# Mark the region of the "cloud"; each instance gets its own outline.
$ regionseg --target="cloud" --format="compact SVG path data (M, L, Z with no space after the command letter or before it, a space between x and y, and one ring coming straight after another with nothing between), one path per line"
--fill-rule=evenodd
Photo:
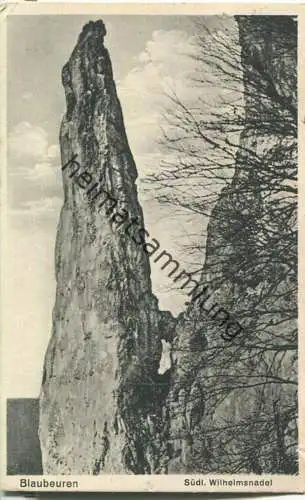
M56 172L52 163L46 161L44 162L36 163L33 168L33 169L30 170L27 178L30 179L32 178L36 180L40 180L42 178L49 177L53 178L53 177L55 173Z
M160 153L159 142L162 136L162 130L168 126L164 113L170 103L168 96L173 90L182 99L189 102L194 100L194 89L190 78L196 67L196 63L190 55L194 55L197 51L196 38L181 30L157 30L152 33L152 38L146 44L145 48L135 59L135 65L127 75L118 84L118 92L122 105L128 137L137 165L140 177L145 176L149 171L149 167L154 163L155 170L161 167L156 161Z
M8 148L9 158L13 165L18 165L22 162L27 164L29 163L35 166L37 162L43 163L52 161L58 158L60 150L58 145L56 144L49 145L47 132L43 128L33 125L28 122L20 122L10 131L8 138Z
M178 159L178 154L163 146L164 132L171 136L175 125L175 120L170 124L168 118L172 111L177 111L177 105L170 97L176 96L187 109L200 110L201 114L208 114L212 108L220 108L224 94L219 75L214 74L212 67L207 68L202 72L202 63L198 62L198 58L202 58L202 39L199 43L197 36L193 35L181 30L155 30L144 48L135 59L135 65L124 78L118 84L118 93L123 109L128 139L136 161L140 178L151 172L151 166L154 172L162 169L162 162L168 158L174 164ZM210 46L213 41L206 39L206 47ZM196 84L195 79L200 74L200 83Z
M136 65L118 85L120 95L124 104L124 109L128 108L128 113L133 112L134 117L138 116L144 108L148 113L164 103L166 99L166 93L172 88L186 90L188 95L191 88L190 76L194 71L196 63L190 56L195 54L197 50L196 39L192 36L183 31L174 30L170 31L157 30L152 33L152 39L148 41L145 48L136 59ZM124 102L134 97L140 105L140 109L135 108L132 103ZM155 106L151 107L152 100Z
M22 122L17 124L10 133L8 139L8 150L10 158L22 159L26 159L30 158L34 160L43 160L47 155L48 146L47 135L44 129L38 126L34 126L27 122Z
M30 167L19 166L9 173L11 177L18 177L25 181L30 181L33 183L39 183L40 185L53 186L59 185L61 181L61 172L58 168L58 165L53 163L49 161L42 161L37 163Z
M51 159L54 159L59 157L60 153L60 149L59 145L55 144L50 146L47 151L47 157Z
M190 87L189 76L194 71L196 63L190 56L195 55L198 50L195 37L183 31L173 30L169 31L157 30L152 33L152 39L147 42L145 50L140 53L137 59L137 66L128 74L124 80L124 85L136 92L142 89L144 83L144 95L150 93L151 89L162 94L170 85L177 85L181 82L183 87ZM142 93L137 97L143 97Z
M199 267L202 261L201 249L189 251L190 246L200 241L200 246L204 245L207 219L200 214L188 213L170 205L165 205L158 201L155 184L142 182L148 174L156 173L179 164L181 159L188 160L188 147L185 152L168 148L164 141L163 131L169 135L176 133L176 119L170 124L166 115L176 111L177 105L168 97L175 95L184 104L187 109L200 110L201 115L208 115L211 111L219 108L224 97L223 82L210 65L204 68L197 58L206 53L208 44L198 43L197 37L182 30L158 30L153 32L150 40L146 43L145 47L134 60L134 66L118 84L118 94L122 105L127 134L139 174L138 186L140 199L145 216L145 225L150 234L160 242L163 248L169 249L184 269L194 270L194 266ZM184 307L185 297L180 291L168 294L168 283L164 279L164 273L156 266L152 266L151 272L154 291L159 298L161 307L178 312ZM198 179L191 178L183 181L181 189L184 197L187 188L195 198L198 191L202 196L203 186L198 184ZM189 144L195 151L209 148L201 140L193 138L190 133ZM160 370L164 370L166 366L166 349ZM200 84L196 85L194 78L200 76ZM212 40L207 40L212 48Z
M39 217L42 215L46 216L47 215L52 217L58 213L63 204L63 200L60 197L54 196L52 197L48 197L37 200L32 200L26 201L22 204L20 208L11 211L10 213L14 215L24 215L34 217Z
M8 185L8 192L12 213L22 215L49 217L56 204L53 206L56 197L62 193L61 171L59 167L59 146L55 144L49 144L47 133L43 128L31 124L27 122L21 122L11 129L8 140L8 172L9 176Z
M223 75L209 61L208 53L214 51L215 44L218 39L224 44L229 42L230 38L237 33L235 24L228 27L228 34L220 29L214 32L213 36L207 32L203 43L203 39L198 40L197 36L181 30L157 30L152 33L151 39L147 42L145 47L135 59L135 65L123 79L118 83L118 93L122 104L128 137L139 171L139 176L146 175L148 169L140 163L141 158L146 157L146 166L150 163L148 159L148 155L155 156L158 152L166 155L166 148L159 147L163 137L163 131L168 132L173 128L166 117L167 113L176 110L176 104L168 97L175 95L186 108L195 111L199 109L202 116L223 107L228 98ZM194 82L199 76L200 82ZM207 57L203 57L203 50Z
M57 219L62 200L62 190L61 171L59 167L59 147L55 144L49 144L47 132L39 126L33 125L28 122L21 122L11 129L8 139L8 190L9 212L14 218L14 224L25 224L26 222L38 224L43 224L48 221Z
M22 99L26 100L27 101L33 99L33 94L30 92L26 92L22 95Z

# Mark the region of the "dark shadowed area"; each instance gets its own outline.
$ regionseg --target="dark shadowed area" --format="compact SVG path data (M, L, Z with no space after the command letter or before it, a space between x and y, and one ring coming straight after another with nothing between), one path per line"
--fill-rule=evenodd
M39 410L39 403L38 399L30 398L7 399L7 475L16 475L25 474L38 475L42 474L42 466L40 446L38 436Z

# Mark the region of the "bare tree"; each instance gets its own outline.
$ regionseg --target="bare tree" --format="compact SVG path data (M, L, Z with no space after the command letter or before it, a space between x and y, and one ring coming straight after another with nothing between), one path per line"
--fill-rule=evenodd
M193 84L204 90L217 82L223 89L221 106L213 110L202 97L194 107L186 104L173 92L169 97L172 105L167 115L169 127L164 135L164 145L175 154L175 162L164 163L161 173L151 175L148 181L156 186L159 200L209 218L205 265L200 278L214 290L214 299L231 311L243 326L243 333L230 342L222 341L219 334L219 326L194 299L188 312L194 327L201 328L207 339L204 366L192 372L192 383L200 384L201 393L193 399L193 407L199 413L204 401L205 411L192 427L194 467L203 471L297 473L297 161L297 134L296 75L297 25L293 18L285 16L240 16L236 19L239 29L239 39L228 30L213 32L202 26L198 26L198 50L195 55L199 71Z

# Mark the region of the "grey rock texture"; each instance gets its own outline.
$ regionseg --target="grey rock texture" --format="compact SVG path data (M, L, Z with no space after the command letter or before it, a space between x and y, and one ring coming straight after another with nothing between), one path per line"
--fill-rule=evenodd
M92 474L216 472L296 473L295 447L296 423L290 412L295 398L296 358L294 347L296 332L295 316L282 318L282 310L296 310L296 267L290 266L296 257L296 240L290 229L295 212L284 215L272 212L273 200L264 183L271 171L269 167L278 163L280 173L283 151L294 179L296 167L296 138L294 134L296 111L294 68L296 59L293 21L278 17L267 26L256 16L238 16L245 91L245 119L232 185L222 191L210 219L206 249L206 263L200 282L213 288L213 298L202 306L193 298L187 310L174 321L169 312L161 312L152 292L148 256L110 213L107 203L100 208L84 188L85 178L77 182L70 167L62 171L65 197L58 228L56 251L56 271L57 287L52 334L45 359L40 401L40 437L44 474ZM63 69L63 84L66 92L67 110L62 122L60 136L63 166L76 154L80 167L77 175L85 171L118 201L117 212L128 214L128 220L137 219L144 229L143 214L138 201L136 183L137 171L127 142L121 108L117 97L109 56L103 42L105 27L101 21L86 25L68 62ZM229 342L220 338L224 328L206 312L215 302L229 311L244 326L241 335ZM162 376L158 375L161 352L161 337L172 343L172 368ZM253 81L261 77L266 72L263 95L252 91ZM282 241L274 241L271 235L281 226ZM273 255L272 249L283 244L282 250ZM281 36L286 29L285 44Z
M173 458L169 462L169 471L182 473L186 471L215 472L296 473L297 469L297 315L297 250L296 199L297 173L296 24L290 17L236 16L239 29L243 73L245 112L239 150L236 157L236 170L230 185L221 192L209 222L204 271L200 281L213 291L210 299L202 302L193 300L186 314L179 318L173 347L174 368L168 401ZM229 343L221 338L225 330L208 310L216 304L229 312L243 327L242 332ZM207 340L205 349L192 351L190 344L196 334ZM270 190L270 178L274 186Z
M161 356L161 342L159 338L159 316L156 299L152 294L148 256L109 216L110 206L106 203L100 207L103 197L93 199L98 187L88 195L88 189L83 189L85 178L78 183L73 173L75 166L63 169L64 201L58 227L56 249L56 274L57 286L52 335L45 358L43 380L40 398L40 436L44 474L150 473L157 467L158 459L152 451L157 436L152 437L150 420L157 419L160 406L155 400L154 381ZM116 92L109 55L103 43L106 28L100 21L86 25L68 62L63 69L62 79L66 94L67 110L61 125L60 140L63 167L76 153L80 168L77 175L85 171L118 201L117 212L128 213L129 222L134 218L144 227L142 210L138 201L136 182L137 172L126 136L120 104Z
M38 436L39 414L39 403L38 399L26 398L7 399L7 475L38 475L42 474L42 468L40 446Z

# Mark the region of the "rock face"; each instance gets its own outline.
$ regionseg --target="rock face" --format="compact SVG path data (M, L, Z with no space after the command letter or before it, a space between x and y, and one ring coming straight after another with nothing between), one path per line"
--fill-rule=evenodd
M296 24L291 17L238 16L244 89L244 117L239 149L236 158L236 170L230 186L224 189L220 195L209 222L204 271L201 280L202 286L208 286L212 293L203 295L201 303L193 299L186 313L179 318L173 347L174 368L168 402L170 417L170 433L174 458L169 461L169 471L182 473L186 471L215 472L295 473L297 469L297 254L296 222L297 142L296 59ZM224 328L214 316L213 308L218 304L235 317L243 328L239 335L229 342L222 339ZM206 338L206 349L191 349L192 341L197 331L197 336Z
M296 238L292 229L296 208L277 203L290 188L293 195L296 172L296 113L295 80L296 50L294 20L278 17L265 22L257 16L239 16L238 20L244 78L245 120L236 161L236 171L230 186L221 193L209 223L205 267L201 280L202 287L209 286L213 291L211 298L206 293L199 302L193 298L187 310L175 321L169 313L159 311L157 301L152 293L142 211L138 201L136 183L137 172L128 144L108 53L103 44L105 29L102 21L86 24L68 63L62 69L67 106L60 133L65 197L58 228L56 251L57 293L53 316L53 331L45 359L40 402L40 437L44 474L68 474L224 472L295 472L296 417L292 410L295 401L296 353ZM244 326L241 334L230 342L220 337L224 327L210 314L214 304L224 307ZM158 375L162 338L172 342L172 368L162 376ZM281 189L269 194L270 176ZM289 169L290 183L281 174L283 165ZM130 229L134 220L140 228L136 234Z
M7 475L38 475L42 474L41 454L38 436L39 414L39 404L38 399L26 398L15 398L7 400Z
M62 78L66 94L67 110L61 125L60 138L65 196L57 233L56 254L56 276L57 284L56 301L53 314L53 331L46 355L40 401L40 436L44 474L148 473L157 468L158 458L152 451L151 429L156 423L161 406L154 385L161 356L161 342L159 336L159 316L156 298L152 295L148 255L128 234L128 225L137 220L140 226L144 227L142 211L138 201L136 183L137 172L126 136L121 109L116 92L109 55L103 43L105 29L103 21L86 24L68 63L63 67ZM116 218L111 210L113 201L118 201L116 208ZM105 201L105 192L114 198ZM153 442L157 442L154 429Z

